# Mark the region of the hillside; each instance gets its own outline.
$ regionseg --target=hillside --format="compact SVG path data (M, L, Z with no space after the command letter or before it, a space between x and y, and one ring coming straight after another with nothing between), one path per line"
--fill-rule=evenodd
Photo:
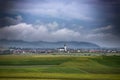
M106 56L88 57L84 57L66 56L51 56L43 55L26 56L8 55L6 56L0 56L0 80L16 80L20 79L33 80L38 80L42 79L49 80L86 80L120 80L120 56Z
M29 48L59 48L64 46L65 43L68 47L69 48L98 48L100 47L96 44L88 42L83 42L71 41L67 41L53 42L48 42L42 41L30 42L19 40L0 40L0 47L14 47Z

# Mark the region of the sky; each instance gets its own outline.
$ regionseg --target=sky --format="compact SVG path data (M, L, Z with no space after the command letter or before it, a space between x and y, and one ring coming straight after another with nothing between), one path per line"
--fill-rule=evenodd
M120 47L120 17L120 1L118 0L0 0L0 6L1 4L0 11L0 39L16 40L33 41L46 41L50 42L65 41L77 41L82 42L80 41L87 42L91 42L99 45L102 47Z

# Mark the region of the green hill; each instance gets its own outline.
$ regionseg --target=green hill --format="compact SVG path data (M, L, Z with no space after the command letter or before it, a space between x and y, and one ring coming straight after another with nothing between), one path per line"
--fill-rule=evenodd
M9 78L15 80L20 78L21 79L29 79L31 80L33 77L33 80L36 79L68 79L70 78L74 80L76 79L81 80L115 80L113 79L118 80L120 79L120 56L109 56L85 57L77 57L71 56L73 57L67 56L31 56L0 56L0 79L5 79ZM26 76L26 77L24 76L25 74ZM44 76L41 76L42 75ZM105 75L107 76L104 76Z

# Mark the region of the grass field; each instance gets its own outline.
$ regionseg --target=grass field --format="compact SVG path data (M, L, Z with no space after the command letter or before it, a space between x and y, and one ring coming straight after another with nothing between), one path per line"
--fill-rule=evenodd
M83 57L77 56L53 56L47 55L49 56L43 55L34 55L30 56L14 55L8 55L4 56L0 56L0 80L37 80L120 80L120 56L93 56L87 57L81 56Z

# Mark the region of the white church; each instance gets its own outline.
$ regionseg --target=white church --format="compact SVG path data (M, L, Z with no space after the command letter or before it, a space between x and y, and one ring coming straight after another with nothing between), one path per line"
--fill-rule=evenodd
M58 47L58 51L63 52L67 52L67 47L65 43L64 46L65 47L59 48Z

